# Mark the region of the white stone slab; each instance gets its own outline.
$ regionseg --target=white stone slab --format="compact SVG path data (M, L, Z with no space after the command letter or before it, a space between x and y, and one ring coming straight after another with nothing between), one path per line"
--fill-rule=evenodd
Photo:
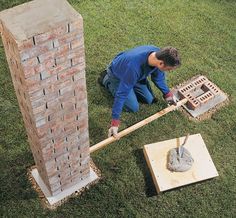
M32 170L31 173L33 177L41 189L44 194L50 205L52 205L58 202L74 193L75 191L79 191L80 189L85 187L89 184L98 179L98 177L97 175L91 167L90 170L90 176L87 178L83 180L82 180L77 184L76 184L69 188L54 196L51 195L48 189L41 178L39 174L37 169L36 168Z
M175 188L193 183L219 176L210 155L204 142L200 134L196 134L194 135L190 135L186 144L185 143L185 148L190 152L194 160L194 162L191 169L185 172L172 172L167 169L167 154L170 149L178 147L178 143L182 144L185 138L185 137L178 138L146 145L144 147L144 154L154 182L157 192L160 192Z

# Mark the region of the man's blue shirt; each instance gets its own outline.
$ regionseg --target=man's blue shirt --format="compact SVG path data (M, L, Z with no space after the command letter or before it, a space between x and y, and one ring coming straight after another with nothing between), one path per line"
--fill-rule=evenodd
M149 76L151 76L151 80L153 81L157 88L159 88L163 94L167 94L170 91L166 83L165 74L162 70L161 72L157 67L152 67L148 65L148 59L149 55L153 52L159 51L161 49L155 46L148 45L146 46L140 46L120 53L115 57L111 63L110 68L112 74L120 80L119 86L116 92L113 106L112 111L112 119L119 119L125 101L129 93L138 81L145 79Z

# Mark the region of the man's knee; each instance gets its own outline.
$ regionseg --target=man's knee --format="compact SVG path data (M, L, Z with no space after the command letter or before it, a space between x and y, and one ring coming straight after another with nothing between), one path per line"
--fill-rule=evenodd
M148 95L140 97L139 96L139 101L146 104L150 104L149 105L153 103L154 97L150 94L148 94Z
M125 107L124 107L126 111L131 112L138 112L139 110L139 104L133 104L131 105L125 105Z
M131 112L138 112L139 110L139 105L138 104L136 105L131 108Z
M150 105L151 104L153 103L154 97L150 95L151 96L146 97L145 99L146 103Z
M139 101L146 104L152 104L154 97L150 90L146 89L148 88L143 88L143 89L141 92L140 90L135 92Z

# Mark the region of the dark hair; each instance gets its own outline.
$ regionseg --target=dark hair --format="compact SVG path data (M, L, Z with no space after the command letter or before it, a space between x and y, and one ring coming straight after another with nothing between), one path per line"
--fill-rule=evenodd
M158 60L162 60L164 62L165 66L176 67L180 65L181 65L180 60L180 56L177 49L173 47L163 47L165 48L161 48L161 50L156 52L156 54L155 55Z

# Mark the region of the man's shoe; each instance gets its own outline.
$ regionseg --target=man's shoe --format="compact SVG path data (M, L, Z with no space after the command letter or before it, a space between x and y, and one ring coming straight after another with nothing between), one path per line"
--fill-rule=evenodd
M101 72L99 77L97 81L98 81L98 83L102 86L104 86L103 81L104 77L106 76L107 72L106 70L105 70Z

